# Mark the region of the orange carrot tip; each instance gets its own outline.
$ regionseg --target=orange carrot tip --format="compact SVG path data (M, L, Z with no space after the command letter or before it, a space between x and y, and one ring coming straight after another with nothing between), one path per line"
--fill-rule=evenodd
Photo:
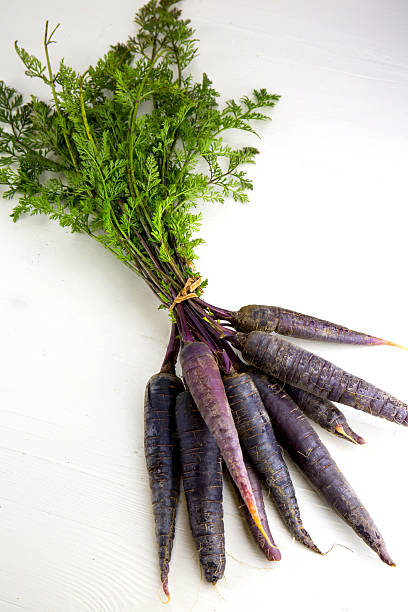
M168 580L167 578L163 581L162 586L162 588L165 595L167 599L165 600L164 601L160 595L160 602L166 605L170 603L171 599L168 587Z
M335 430L336 428L336 432L340 434L342 436L348 439L355 444L358 444L351 436L346 433L342 425L336 425Z
M253 519L256 525L267 542L269 546L273 546L270 540L263 527L261 522L255 505L251 504L248 508Z
M357 445L362 445L366 444L366 442L362 437L358 435L353 432L353 436L352 436L347 433L342 425L338 424L335 428L336 432L340 435Z
M396 346L394 347L400 348L404 350L408 350L408 348L405 347L401 345L391 342L384 342L384 344L391 346Z

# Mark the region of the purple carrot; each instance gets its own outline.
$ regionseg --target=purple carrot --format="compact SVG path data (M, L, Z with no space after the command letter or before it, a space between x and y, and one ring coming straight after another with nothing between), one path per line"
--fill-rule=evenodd
M330 362L283 339L265 332L252 332L248 335L238 333L230 340L236 347L240 348L245 359L261 370L283 381L319 397L341 403L400 424L408 426L408 405L360 378L348 373Z
M254 522L246 506L243 502L237 487L231 479L238 498L242 502L239 507L251 533L256 543L265 556L270 561L277 561L281 560L281 554L274 541L270 529L264 504L261 485L254 470L248 461L244 459L244 462L256 501L260 518L263 526L267 534L272 545L269 545Z
M218 445L226 464L255 523L268 542L268 537L261 523L255 499L245 467L237 432L225 392L221 377L216 361L207 345L201 342L186 342L180 354L180 361L184 379L203 418Z
M224 384L231 410L242 446L254 467L268 488L285 525L296 539L311 550L320 553L303 525L293 484L288 470L260 395L250 375L246 372L234 373L224 377Z
M191 529L199 555L200 561L206 581L214 584L223 576L225 567L225 549L223 515L222 498L222 459L218 446L195 405L189 392L185 392L178 395L176 403L176 421L180 449L183 484L186 498Z
M367 334L354 331L334 323L290 310L273 306L255 305L243 306L238 312L233 313L233 323L238 331L247 333L255 331L275 332L279 334L305 339L318 340L329 342L363 345L385 345L400 346L395 344Z
M172 373L161 372L152 376L147 384L145 395L145 411L144 415L145 427L144 441L146 462L149 476L161 574L161 580L164 591L169 600L168 580L169 566L174 536L176 512L179 494L180 482L180 474L177 447L175 443L175 418L174 409L177 395L183 390L182 381Z
M383 562L391 566L395 565L388 553L383 539L372 519L343 475L305 416L279 385L272 382L264 375L252 374L270 417L279 442L286 448L292 458L330 505L379 556Z
M364 439L352 430L348 423L344 414L329 400L319 398L307 392L288 384L284 384L284 389L288 395L292 398L300 409L311 419L322 427L322 428L335 435L359 445L362 445L366 443Z

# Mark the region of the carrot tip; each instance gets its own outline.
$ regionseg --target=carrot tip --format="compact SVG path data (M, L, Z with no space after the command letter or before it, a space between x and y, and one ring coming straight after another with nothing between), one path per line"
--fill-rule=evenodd
M401 345L391 342L385 342L384 340L384 344L391 346L392 346L403 349L404 350L408 350L408 348L405 347Z
M366 441L361 437L350 430L350 431L352 435L351 435L347 433L342 425L339 424L335 426L335 428L336 432L340 435L357 445L361 445L366 444Z
M258 514L255 504L250 504L248 507L249 510L253 520L260 531L262 535L270 547L274 547L268 536L265 531L264 527L263 527Z
M380 552L379 555L381 560L388 565L392 567L396 567L396 566L395 562L391 559L387 551L385 550L384 552Z
M324 553L315 545L313 545L310 549L311 551L312 549L312 551L324 556L324 555L328 553Z
M381 560L389 566L392 567L396 567L396 563L391 560L391 559L389 560L385 559L382 557L381 556Z
M166 605L170 603L171 599L168 586L168 580L166 577L164 581L163 579L162 585L163 591L167 599L165 602L160 596L160 602Z

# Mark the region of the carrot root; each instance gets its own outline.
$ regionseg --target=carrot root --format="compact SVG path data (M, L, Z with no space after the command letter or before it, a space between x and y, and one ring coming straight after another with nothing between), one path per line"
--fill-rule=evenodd
M396 565L394 561L391 558L386 550L385 550L379 554L380 558L383 562L391 567L396 567Z
M385 563L391 566L395 565L388 553L384 540L369 514L340 470L324 445L302 412L284 391L277 385L261 375L256 377L256 382L278 439L298 466L310 480L312 484L333 508L381 559Z
M269 333L273 332L287 336L320 341L372 346L384 344L398 346L393 343L365 333L356 331L335 323L315 317L280 307L260 305L249 305L243 307L237 312L233 313L232 318L235 327L239 332L264 331Z
M267 487L284 523L295 538L309 549L316 550L313 541L303 526L299 508L292 480L278 444L269 418L259 393L249 371L248 372L234 373L224 377L224 383L233 416L242 446L249 460ZM261 509L256 498L257 506L262 518Z
M391 342L387 342L383 341L383 344L396 347L408 351L408 348L405 347L399 344L398 344Z
M269 546L272 547L273 545L265 530L262 525L257 509L255 504L248 504L248 509L256 525L265 539Z
M245 467L239 439L217 363L208 345L202 342L193 342L187 341L180 354L180 360L183 376L197 407L220 449L224 460L256 525L269 545L272 544L261 523L254 496Z
M362 445L366 444L366 441L360 436L351 430L350 429L350 434L346 432L343 426L339 424L335 427L336 432L341 436L349 440L355 444L358 445Z
M171 598L168 586L168 578L166 577L162 583L162 585L163 591L167 599L166 601L161 600L162 603L166 605L170 603L171 599Z
M408 405L370 383L343 370L325 359L298 346L271 334L263 332L252 332L248 335L237 333L230 340L233 345L240 349L245 359L266 373L284 382L288 383L322 399L341 403L401 425L408 426Z

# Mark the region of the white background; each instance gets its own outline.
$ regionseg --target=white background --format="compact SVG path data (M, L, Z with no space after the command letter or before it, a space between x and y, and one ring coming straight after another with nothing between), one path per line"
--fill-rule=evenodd
M186 0L182 6L195 25L201 52L194 64L194 75L207 71L225 100L263 86L283 96L270 123L261 126L262 141L242 136L241 144L256 144L261 150L256 166L248 169L256 184L249 205L206 206L202 234L207 244L200 249L200 271L210 279L207 300L232 309L248 303L276 304L330 319L408 345L406 308L407 104L408 83L407 36L408 4L403 0ZM146 379L159 368L167 339L168 319L142 282L86 237L71 234L45 218L29 218L13 225L8 216L12 203L1 202L0 316L0 612L124 612L161 610L153 523L143 453L143 396ZM310 489L296 469L292 471L305 524L320 548L344 544L322 558L292 542L270 502L267 506L272 530L284 557L271 568L246 535L229 489L225 493L227 566L225 577L215 588L202 582L183 501L180 505L170 577L173 611L252 611L258 609L317 611L405 610L408 551L407 430L345 407L352 425L369 443L362 449L319 432L380 528L398 567L387 568ZM13 49L14 39L40 56L44 21L62 24L51 52L55 62L62 56L81 72L115 42L134 32L133 16L141 1L23 0L3 3L0 30L0 78L20 90L49 96L39 85L27 79ZM314 344L316 352L408 401L408 353L396 348L340 347Z

